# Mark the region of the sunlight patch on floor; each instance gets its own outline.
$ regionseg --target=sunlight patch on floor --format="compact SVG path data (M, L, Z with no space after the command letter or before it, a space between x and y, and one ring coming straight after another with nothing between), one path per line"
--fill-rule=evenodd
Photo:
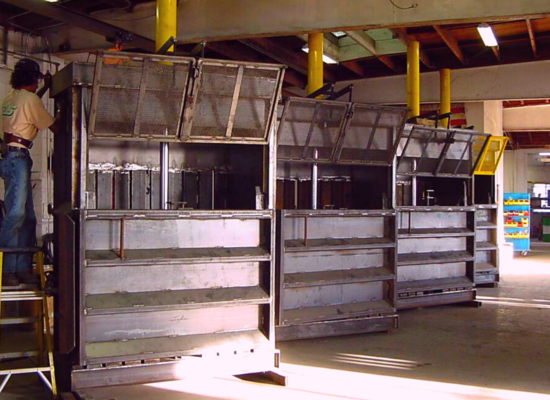
M456 384L387 376L290 364L283 364L279 372L288 376L290 384L286 387L245 382L232 377L220 378L196 378L170 382L154 383L147 386L165 390L227 400L264 400L297 399L304 400L317 399L382 400L402 398L409 400L453 400L457 399L514 400L550 400L550 395ZM366 359L370 357L356 354L352 356L356 359ZM405 360L396 360L406 363L416 363Z

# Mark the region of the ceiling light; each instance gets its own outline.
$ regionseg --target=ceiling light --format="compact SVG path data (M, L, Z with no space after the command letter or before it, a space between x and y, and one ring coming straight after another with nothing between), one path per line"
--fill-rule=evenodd
M343 37L347 35L346 32L340 31L335 31L337 32L332 32L332 34L338 38L339 38Z
M58 0L46 0L44 1L54 3L60 1Z
M481 23L477 28L480 35L486 47L494 47L498 46L498 43L491 26L485 23Z
M336 60L329 56L325 54L323 54L322 58L324 63L329 64L337 64L338 62ZM303 50L306 54L307 53L309 52L309 48L307 44L302 47L302 52Z
M541 152L543 153L539 153L539 156L550 156L550 152Z

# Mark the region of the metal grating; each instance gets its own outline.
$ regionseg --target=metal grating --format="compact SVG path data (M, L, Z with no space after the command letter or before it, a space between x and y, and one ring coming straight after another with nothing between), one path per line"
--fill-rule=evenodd
M193 140L213 139L228 141L250 141L262 143L266 142L269 129L275 110L281 83L283 66L273 65L263 65L214 62L201 60L199 64L200 72L194 90L195 92L191 123L187 128L186 139Z
M332 161L337 142L349 111L350 103L308 99L289 98L286 102L278 130L278 159L294 161L315 161L328 162ZM317 150L317 158L314 157L314 150Z
M144 57L123 53L103 53L98 56L96 64L90 117L89 132L90 137L109 138L178 138L190 69L195 61L191 59L159 56Z
M352 115L340 140L337 153L337 163L375 164L382 165L391 165L404 125L407 112L406 108L385 107L355 104L353 109Z
M435 128L418 125L406 125L397 150L398 161L396 173L405 175L442 176L471 177L475 166L490 135L469 130L449 130L441 128Z

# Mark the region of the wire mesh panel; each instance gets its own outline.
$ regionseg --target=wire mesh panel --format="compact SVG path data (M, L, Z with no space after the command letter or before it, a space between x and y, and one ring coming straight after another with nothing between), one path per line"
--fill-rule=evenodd
M284 66L279 65L261 64L251 64L217 61L210 61L200 60L199 65L199 73L194 86L194 102L190 108L190 113L186 119L189 123L185 130L184 136L186 141L201 141L222 140L228 142L247 142L266 143L269 130L278 99Z
M289 98L286 102L278 130L278 159L282 160L303 161L315 161L328 162L332 161L338 139L343 128L350 108L350 103L307 99ZM313 155L317 150L317 158Z
M406 125L397 150L398 162L396 173L406 175L470 177L485 144L490 135L468 130L451 130L415 125Z
M339 142L336 159L337 163L353 163L391 165L403 128L407 112L406 108L395 108L355 104L353 109L352 116L348 122Z
M145 138L174 139L178 138L189 78L189 72L194 62L192 59L158 56L138 56L126 53L103 53L98 56L96 64L90 116L89 137L134 139Z

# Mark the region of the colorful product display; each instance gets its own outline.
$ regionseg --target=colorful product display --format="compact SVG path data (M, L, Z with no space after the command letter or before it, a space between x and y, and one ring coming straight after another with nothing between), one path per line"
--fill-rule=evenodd
M521 251L525 256L530 249L530 195L527 193L504 193L504 235L507 242L513 243L514 247L514 251Z

